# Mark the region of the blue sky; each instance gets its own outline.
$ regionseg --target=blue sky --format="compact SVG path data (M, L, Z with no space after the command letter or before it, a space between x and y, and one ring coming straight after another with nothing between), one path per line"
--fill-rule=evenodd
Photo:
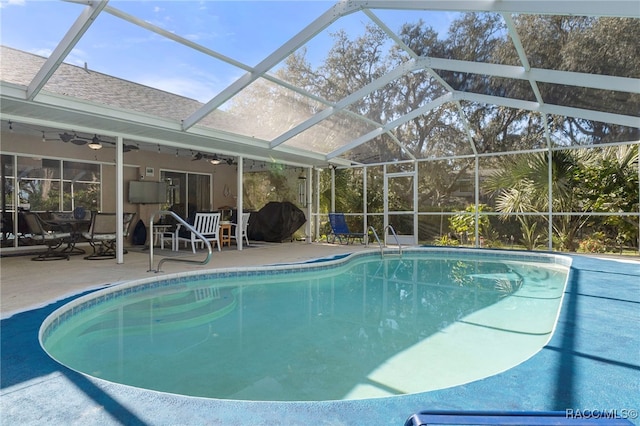
M131 1L112 0L109 5L253 67L336 3L332 1L239 1ZM205 102L246 72L242 70L178 44L103 12L64 61L94 70L176 93ZM0 0L1 44L45 56L49 55L81 12L83 5L58 1ZM359 34L369 21L364 14L358 13L341 19L308 44L308 58L313 62L322 60L332 42L329 33L343 28L350 34ZM446 30L452 15L444 14L425 15L417 12L375 11L395 31L403 22L423 19L441 31Z

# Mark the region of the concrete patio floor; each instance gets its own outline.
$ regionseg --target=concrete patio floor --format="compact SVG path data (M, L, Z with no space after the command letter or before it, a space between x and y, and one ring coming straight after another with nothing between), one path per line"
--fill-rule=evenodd
M163 273L156 274L149 271L149 251L142 246L128 248L128 253L124 255L124 264L117 264L115 260L85 260L81 255L71 256L69 261L62 260L52 261L31 261L32 255L9 256L1 258L0 310L3 318L15 311L19 311L32 307L39 307L64 297L89 289L124 281L190 270L203 270L217 268L252 266L280 263L293 263L321 257L367 249L365 245L357 244L344 245L334 244L308 244L304 242L278 243L255 242L239 251L234 246L225 248L219 252L214 248L212 257L208 265L199 265L171 262L163 263ZM200 249L196 255L191 254L190 248L181 247L177 253L180 257L200 261L205 258L205 252ZM175 256L176 252L154 248L154 270L163 256ZM86 251L90 250L90 246L85 246Z

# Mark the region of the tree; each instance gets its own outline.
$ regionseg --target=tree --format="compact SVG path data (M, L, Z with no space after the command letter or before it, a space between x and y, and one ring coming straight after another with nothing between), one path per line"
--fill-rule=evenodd
M476 212L488 211L487 205L479 204L477 210L475 206L470 206L466 208L464 213L460 213L453 216L449 219L449 225L451 230L458 236L460 241L463 242L465 238L475 235L476 219ZM489 220L487 216L480 215L478 218L478 234L481 236L489 230L490 226Z
M353 161L368 163L397 161L412 158L441 158L469 155L439 164L439 172L449 177L435 182L421 175L418 186L428 192L423 198L443 204L453 200L457 180L471 173L475 161L470 155L547 148L546 127L553 145L587 145L640 139L640 130L578 118L543 115L538 113L476 102L461 102L462 118L455 103L446 104L420 115L364 144L354 147L345 155ZM410 72L372 92L340 112L335 114L285 143L318 152L329 152L436 99L451 89L455 90L534 101L538 100L529 81L499 78L470 73L425 69ZM520 14L512 18L529 64L537 68L637 77L640 69L640 53L637 41L640 37L640 25L637 19L576 17ZM343 29L333 33L334 43L323 62L315 68L306 58L306 52L303 48L289 56L277 73L278 77L328 102L337 102L410 60L412 56L374 25L369 25L363 34L351 39ZM452 23L446 38L440 38L432 28L421 21L403 24L396 33L417 57L438 57L521 66L523 61L516 49L501 15L490 13L462 14ZM259 122L268 137L280 134L329 106L275 85L257 82L231 100L229 114L243 114L235 109L243 109L245 116ZM548 83L537 83L544 103L627 113L640 110L640 98L633 94L614 93ZM575 177L561 170L563 154L557 154L552 161L558 181L554 183L554 211L561 211L575 202L570 191ZM546 158L523 159L520 167L534 167L529 178L543 171L530 183L541 197L531 201L539 204L547 198L542 186L547 179ZM562 219L553 224L567 238L580 227L578 222ZM351 197L346 190L337 197ZM520 190L530 190L521 181ZM532 207L546 212L541 204ZM356 113L365 118L359 119L349 113Z
M552 212L569 213L573 215L556 215L552 224L554 232L560 239L561 248L571 250L577 249L579 231L588 225L595 225L598 219L588 214L592 212L638 212L640 208L638 200L638 146L619 146L590 150L562 150L552 152L552 178L551 182L552 200ZM549 154L545 153L532 153L503 158L498 169L485 183L486 189L497 193L496 204L497 210L507 215L515 213L520 222L523 235L527 237L525 243L528 247L535 243L537 223L523 213L539 212L544 221L548 223L549 200L548 169ZM638 236L638 225L632 216L611 216L606 218L605 223L618 225L618 238L627 242Z
M544 213L540 216L548 223L549 217L545 214L551 209L556 212L580 212L580 201L576 194L575 189L579 183L577 170L578 162L575 156L575 151L564 150L554 152L551 160L552 178L550 183L548 178L549 170L549 157L547 153L534 153L503 157L500 162L500 167L485 183L486 188L497 193L496 206L497 210L507 215L517 213L522 226L523 235L531 234L533 225L531 221L525 219L523 213L532 212ZM586 217L580 216L563 215L556 217L552 224L554 231L560 239L561 248L574 250L576 246L575 235L586 222ZM549 203L549 184L552 192L551 207Z
M617 213L626 212L640 212L638 169L638 145L624 145L584 151L583 157L584 167L581 168L577 177L580 184L577 190L585 205L589 206L592 211ZM639 227L637 218L630 216L607 216L604 221L605 225L611 226L612 237L619 244L629 244L638 245Z

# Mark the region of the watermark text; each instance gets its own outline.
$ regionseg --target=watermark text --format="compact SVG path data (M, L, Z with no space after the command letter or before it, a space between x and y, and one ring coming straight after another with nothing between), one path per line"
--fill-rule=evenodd
M569 418L588 419L634 419L638 418L638 410L634 409L565 409L565 417Z

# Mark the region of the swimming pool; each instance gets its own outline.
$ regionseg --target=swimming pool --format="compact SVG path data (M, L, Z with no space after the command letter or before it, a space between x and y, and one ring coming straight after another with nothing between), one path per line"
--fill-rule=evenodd
M207 273L201 272L140 280L87 295L53 312L40 328L40 344L54 359L70 368L104 380L171 393L229 399L289 401L359 399L413 393L455 386L505 371L534 355L549 340L554 328L571 260L562 256L465 250L411 249L401 256L380 256L380 252L360 253L343 258L295 265L279 265L264 269L230 269Z

